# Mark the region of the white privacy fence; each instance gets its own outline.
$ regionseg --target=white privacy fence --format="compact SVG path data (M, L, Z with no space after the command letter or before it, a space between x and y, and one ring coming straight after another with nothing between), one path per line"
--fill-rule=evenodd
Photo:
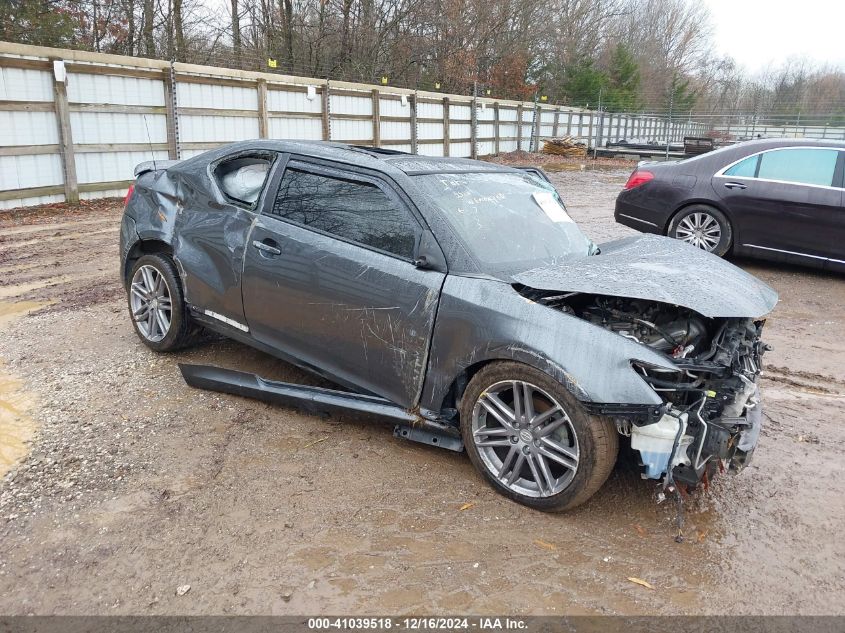
M783 125L754 121L752 117L737 117L737 121L724 123L714 126L715 129L729 137L740 139L752 139L757 137L768 138L810 138L824 140L845 140L845 127L813 124L807 125L798 124L794 125Z
M545 138L571 135L596 146L622 138L646 140L680 140L686 135L703 133L705 125L693 122L672 123L657 116L612 114L559 106L314 79L0 42L0 208L123 195L131 181L135 164L151 159L186 158L229 142L258 138L327 140L382 147L435 156L475 157L516 150L537 151Z

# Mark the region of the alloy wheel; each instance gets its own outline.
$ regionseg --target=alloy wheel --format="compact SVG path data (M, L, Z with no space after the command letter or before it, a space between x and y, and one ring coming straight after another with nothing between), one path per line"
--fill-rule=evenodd
M548 497L559 493L568 487L577 472L580 455L578 441L571 420L559 402L545 391L530 383L522 381L503 381L493 384L481 393L473 409L471 431L480 459L495 478L513 492L532 497Z
M681 219L675 231L675 238L709 252L715 251L721 241L722 233L719 223L713 216L705 212L694 212Z
M130 288L130 305L133 317L141 334L148 340L152 342L158 342L165 338L170 330L172 318L172 303L170 290L164 277L154 266L145 265L138 268L133 277Z

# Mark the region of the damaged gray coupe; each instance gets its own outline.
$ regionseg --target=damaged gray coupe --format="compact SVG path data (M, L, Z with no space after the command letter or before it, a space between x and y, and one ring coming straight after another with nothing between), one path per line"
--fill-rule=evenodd
M637 236L595 245L571 219L558 193L538 170L521 170L478 161L426 157L342 144L268 140L237 143L178 162L163 161L140 164L126 202L121 234L121 265L132 322L140 339L153 350L167 352L187 346L204 327L328 378L336 390L276 382L230 368L181 365L190 385L320 410L360 411L391 420L397 436L468 453L473 463L496 490L521 503L542 510L567 510L589 499L608 478L623 442L637 452L644 477L663 481L664 487L695 486L721 469L739 469L748 462L760 434L761 408L758 380L761 371L763 318L778 301L775 292L757 279L713 255L667 237Z

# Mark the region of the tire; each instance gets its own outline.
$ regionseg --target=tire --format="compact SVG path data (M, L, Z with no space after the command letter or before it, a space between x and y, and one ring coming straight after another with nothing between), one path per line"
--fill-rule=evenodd
M187 312L180 281L173 261L168 255L155 253L142 256L134 264L130 272L127 297L130 316L136 333L143 343L156 352L169 352L181 349L191 344L195 340L196 329L193 325ZM156 318L156 312L162 315L162 320ZM152 293L149 286L153 286Z
M571 509L585 502L594 495L607 479L615 464L618 452L618 437L614 423L609 419L589 415L565 387L543 372L523 364L509 361L491 363L479 371L468 384L460 403L461 432L468 455L473 464L499 493L519 503L541 511L558 512ZM524 410L526 414L510 428L501 423L502 419L510 420L493 398L515 411ZM514 383L522 400L531 401L531 409L514 405ZM549 414L555 404L560 408L556 413ZM527 422L532 417L537 421L534 425Z
M716 208L707 205L695 204L683 209L674 216L669 225L667 232L667 236L683 241L720 257L724 256L730 250L732 243L732 227L726 216Z

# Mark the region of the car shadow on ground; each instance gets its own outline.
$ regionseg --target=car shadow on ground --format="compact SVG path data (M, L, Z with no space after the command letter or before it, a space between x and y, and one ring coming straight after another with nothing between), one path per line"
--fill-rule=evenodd
M757 276L778 275L810 276L814 278L822 280L839 281L845 279L845 275L836 271L784 262L765 260L730 254L724 258L735 265Z
M177 362L207 364L252 373L266 379L338 390L346 390L327 380L268 354L211 332L205 332L195 346L174 358L174 370ZM593 514L599 509L602 514L621 504L627 513L639 514L643 508L654 508L660 488L659 481L643 479L641 475L642 469L637 455L630 447L630 440L621 436L619 456L609 479L593 499L566 514L574 518L583 512ZM397 450L397 459L404 459L405 451L410 451L414 462L434 460L441 468L454 469L455 475L464 476L469 460L465 452L455 452L438 447L394 437L393 432L395 421L370 414L354 412L314 413L299 407L271 404L281 412L293 412L338 426L349 426L349 430L372 432L382 437L385 444L391 444L402 450ZM502 499L490 488L486 488L485 496L498 501ZM225 398L247 403L250 399L224 393ZM451 479L449 472L441 472L445 479ZM482 481L481 475L477 473L478 481Z

